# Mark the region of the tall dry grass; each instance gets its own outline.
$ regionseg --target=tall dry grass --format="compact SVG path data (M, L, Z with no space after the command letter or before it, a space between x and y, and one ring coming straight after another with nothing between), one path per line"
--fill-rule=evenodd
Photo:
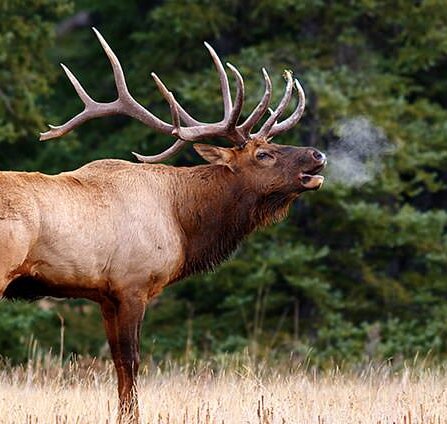
M161 424L231 424L235 423L272 424L374 423L429 424L447 423L447 374L443 368L405 367L398 372L385 365L377 367L370 365L358 371L333 371L318 372L298 366L289 369L255 365L248 362L244 366L241 362L222 364L217 372L208 364L197 364L193 367L165 366L163 370L156 367L143 367L139 386L142 423ZM47 356L22 367L3 366L0 372L0 422L22 424L113 423L116 412L116 386L113 366L109 363L90 361L72 361L61 367L55 359Z

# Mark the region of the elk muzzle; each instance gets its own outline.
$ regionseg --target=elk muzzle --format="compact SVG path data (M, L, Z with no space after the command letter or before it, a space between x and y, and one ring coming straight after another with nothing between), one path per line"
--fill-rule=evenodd
M311 168L308 170L300 172L298 176L300 182L303 187L309 190L318 190L322 185L324 181L324 176L317 174L326 166L327 162L326 155L323 153L315 149L311 149L310 153L311 159Z

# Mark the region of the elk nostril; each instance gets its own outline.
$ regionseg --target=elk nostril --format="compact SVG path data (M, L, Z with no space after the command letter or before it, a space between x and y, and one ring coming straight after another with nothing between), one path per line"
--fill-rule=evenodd
M313 158L318 161L321 161L324 157L324 155L320 152L316 150L313 153Z

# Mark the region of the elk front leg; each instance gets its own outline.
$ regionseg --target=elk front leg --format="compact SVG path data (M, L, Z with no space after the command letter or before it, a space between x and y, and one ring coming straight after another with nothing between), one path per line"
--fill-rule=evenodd
M139 423L138 399L137 395L136 382L140 360L139 351L141 322L144 316L146 303L135 296L136 297L122 299L114 298L109 298L103 301L101 305L103 319L108 340L116 370L118 379L119 411L118 423L129 422Z

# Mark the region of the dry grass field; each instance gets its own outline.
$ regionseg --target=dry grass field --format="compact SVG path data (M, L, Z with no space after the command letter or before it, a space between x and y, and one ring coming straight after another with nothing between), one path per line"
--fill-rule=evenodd
M188 369L177 366L165 367L163 371L155 367L143 367L140 383L140 399L142 423L168 424L231 424L235 423L270 424L330 424L366 423L433 424L447 423L447 372L442 368L430 369L426 367L403 367L398 373L385 365L377 367L369 366L359 371L342 372L337 370L320 373L297 366L294 370L280 371L264 366L239 365L224 366L217 372L208 365L198 365ZM0 422L21 424L114 423L117 403L113 370L110 363L79 361L60 367L54 359L44 358L26 367L2 367L0 374Z

